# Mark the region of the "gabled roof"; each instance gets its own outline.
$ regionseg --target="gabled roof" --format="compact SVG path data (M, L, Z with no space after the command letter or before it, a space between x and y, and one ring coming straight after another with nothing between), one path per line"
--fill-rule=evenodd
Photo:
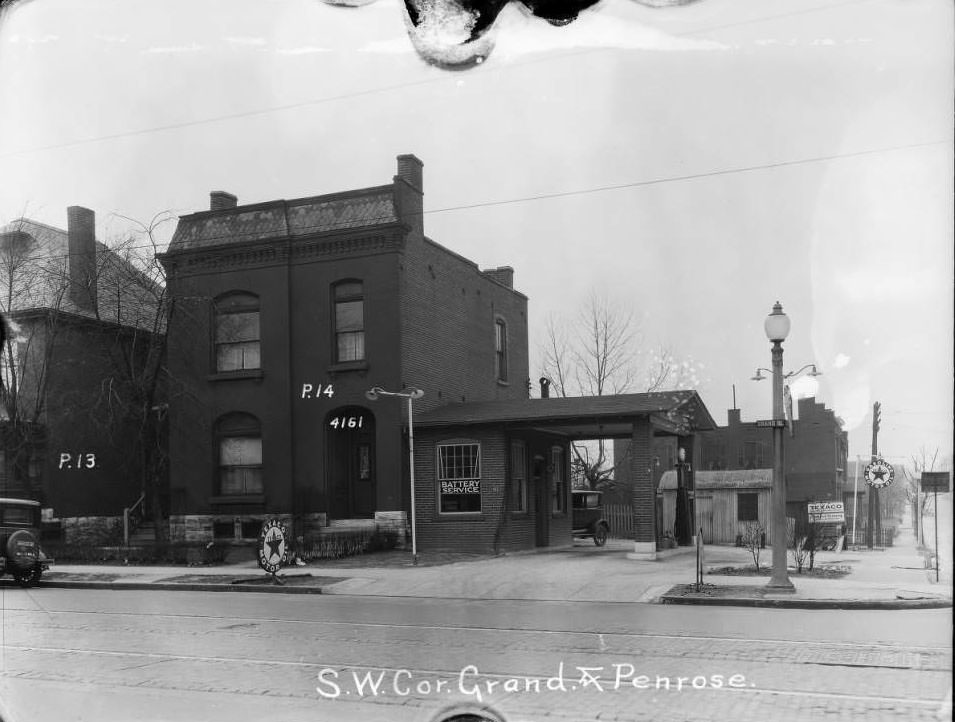
M305 236L332 231L390 224L400 220L394 202L393 187L389 185L339 193L291 200L278 200L226 209L203 211L181 217L168 249L168 253L247 242Z
M725 470L693 471L693 478L696 490L743 489L772 488L772 469L752 469L750 470ZM675 470L669 470L664 472L660 479L659 488L668 490L677 489L677 475Z
M457 426L505 424L513 428L536 428L561 433L571 438L599 438L630 437L633 418L648 416L656 429L666 433L680 433L715 428L715 423L696 391L679 390L675 391L588 397L564 397L449 404L421 414L414 419L415 427L432 428Z
M96 240L97 298L98 314L74 302L69 293L69 237L66 231L30 219L20 218L0 227L0 286L5 290L0 302L0 311L11 314L50 310L150 330L156 316L157 290L152 282L126 260ZM7 278L10 257L5 244L18 244L16 265L12 279ZM6 308L6 285L11 282L13 300L10 308Z

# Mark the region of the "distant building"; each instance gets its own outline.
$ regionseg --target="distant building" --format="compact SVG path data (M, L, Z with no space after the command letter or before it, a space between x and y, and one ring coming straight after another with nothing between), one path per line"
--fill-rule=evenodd
M848 449L848 436L834 412L812 398L798 399L798 417L793 424L793 435L784 429L784 455L787 484L787 516L806 522L808 517L807 504L811 501L841 501L845 487ZM693 448L687 448L686 459L695 471L749 470L772 469L773 461L772 428L757 428L755 421L742 422L740 409L729 409L727 425L698 433ZM677 444L672 438L660 438L655 441L653 471L658 488L665 473L672 470L677 460ZM628 444L615 444L614 453L616 469L614 488L626 490L629 477ZM761 515L757 520L765 527L770 520ZM661 524L666 527L669 521L664 517Z
M9 322L0 365L0 495L28 496L40 500L47 514L60 518L120 518L124 507L133 504L142 491L142 475L134 449L135 429L110 422L109 407L127 401L118 367L137 353L156 318L155 296L149 293L148 282L128 262L95 239L95 214L90 209L74 206L67 209L67 231L21 217L0 228L0 310Z
M312 197L239 205L235 195L213 191L209 209L181 217L167 252L160 258L167 269L169 291L176 308L169 328L169 368L179 390L169 396L172 539L233 540L255 538L264 519L274 516L292 521L298 535L326 526L359 527L390 522L402 525L409 506L406 401L387 397L371 403L364 394L374 386L395 391L417 386L427 394L414 404L415 414L452 402L525 399L528 394L527 298L513 288L513 268L484 269L426 237L423 226L423 165L413 154L397 158L397 173L388 184Z

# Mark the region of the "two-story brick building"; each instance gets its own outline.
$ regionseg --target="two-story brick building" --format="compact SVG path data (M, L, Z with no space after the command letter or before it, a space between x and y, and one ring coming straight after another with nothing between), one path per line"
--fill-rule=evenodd
M319 196L242 205L229 192L212 192L210 209L181 217L167 252L161 257L176 310L169 327L169 370L178 390L169 399L172 538L193 540L251 538L269 515L294 519L297 534L330 523L399 517L409 506L403 402L385 398L373 404L364 395L373 386L395 391L417 386L426 392L414 409L421 412L452 402L524 399L528 394L527 298L513 288L513 270L507 267L485 270L426 237L423 226L423 173L420 159L402 154L391 183Z

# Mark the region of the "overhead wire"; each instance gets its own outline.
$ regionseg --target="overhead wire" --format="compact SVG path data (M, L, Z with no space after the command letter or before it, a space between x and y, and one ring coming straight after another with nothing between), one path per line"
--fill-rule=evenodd
M929 147L950 144L950 140L931 141L798 159L672 176L604 186L486 201L451 206L421 211L424 216L442 213L568 197L702 179L729 175L805 165ZM326 223L302 226L296 229L296 233L304 234L310 231L329 232L354 227L362 228L380 223L395 221L395 216L390 215L366 218L357 227L353 220L330 224ZM234 238L236 234L223 234L203 237L203 242ZM120 250L134 250L154 248L156 244L149 244L126 246ZM52 254L48 256L37 256L30 259L67 258L69 254ZM12 225L21 220L29 223L29 219L17 219L6 225Z

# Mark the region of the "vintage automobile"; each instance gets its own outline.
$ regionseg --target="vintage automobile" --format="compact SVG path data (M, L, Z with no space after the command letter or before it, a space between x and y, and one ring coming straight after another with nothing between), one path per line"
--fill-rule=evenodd
M47 570L52 560L45 555L40 547L40 502L31 500L10 498L0 498L0 575L9 572L22 587L38 584L43 571Z
M603 513L601 501L601 492L589 490L572 490L572 533L574 538L592 538L596 546L603 546L606 542L609 532L609 524L603 517Z

